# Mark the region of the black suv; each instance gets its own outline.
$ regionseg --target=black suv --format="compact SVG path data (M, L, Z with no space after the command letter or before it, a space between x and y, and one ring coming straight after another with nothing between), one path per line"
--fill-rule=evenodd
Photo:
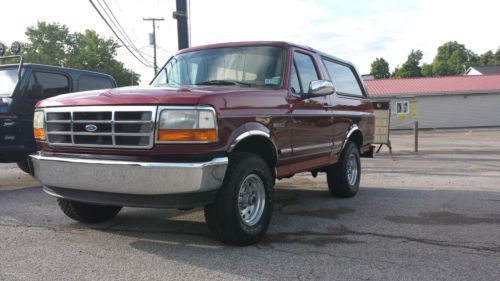
M35 104L40 100L66 93L81 91L112 88L116 87L116 82L112 76L100 73L68 68L37 64L12 64L0 65L0 163L16 162L23 171L28 172L29 170L26 159L29 154L37 150L33 135L33 117Z

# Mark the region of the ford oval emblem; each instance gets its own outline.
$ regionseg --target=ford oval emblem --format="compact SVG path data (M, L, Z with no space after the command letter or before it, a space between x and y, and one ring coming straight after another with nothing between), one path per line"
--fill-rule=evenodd
M88 132L93 132L97 131L98 127L96 125L92 124L89 124L85 126L85 130Z

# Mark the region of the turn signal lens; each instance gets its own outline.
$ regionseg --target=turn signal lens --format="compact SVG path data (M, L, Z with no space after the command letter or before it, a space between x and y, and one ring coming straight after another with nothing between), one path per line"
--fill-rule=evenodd
M191 141L196 142L213 142L217 140L217 131L214 129L205 129L185 130L181 130L163 129L158 131L158 141L162 141L175 142L179 141L183 142L187 141L187 142Z
M35 111L34 116L33 124L34 130L34 138L38 140L45 140L44 121L44 115L43 111Z

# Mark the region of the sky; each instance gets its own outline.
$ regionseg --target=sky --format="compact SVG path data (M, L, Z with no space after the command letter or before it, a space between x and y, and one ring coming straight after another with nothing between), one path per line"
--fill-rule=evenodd
M439 46L448 41L457 41L478 54L491 50L495 51L500 45L500 15L500 0L455 1L439 0L386 0L382 1L356 0L349 1L339 0L190 0L191 46L224 42L262 40L288 41L312 47L354 63L362 74L369 73L371 61L380 56L389 62L391 70L404 62L412 49L420 49L424 52L423 62L431 62ZM26 41L25 27L36 25L37 21L55 22L67 25L72 32L82 32L86 29L93 29L106 38L116 38L99 16L88 0L19 0L1 2L0 10L0 41L8 46L14 41ZM96 4L105 2L110 7L125 31L146 59L152 62L153 49L149 44L148 33L152 32L152 23L143 21L143 17L162 17L166 20L157 23L158 65L162 65L177 49L176 21L171 17L175 7L175 0L93 0ZM120 48L117 57L127 67L141 74L141 84L148 84L153 77L153 69L140 63L124 48Z

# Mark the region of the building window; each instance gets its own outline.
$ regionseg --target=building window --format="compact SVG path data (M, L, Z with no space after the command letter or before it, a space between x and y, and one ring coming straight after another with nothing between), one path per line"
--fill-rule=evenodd
M396 102L396 114L409 114L409 102L407 101L399 101L401 102Z

